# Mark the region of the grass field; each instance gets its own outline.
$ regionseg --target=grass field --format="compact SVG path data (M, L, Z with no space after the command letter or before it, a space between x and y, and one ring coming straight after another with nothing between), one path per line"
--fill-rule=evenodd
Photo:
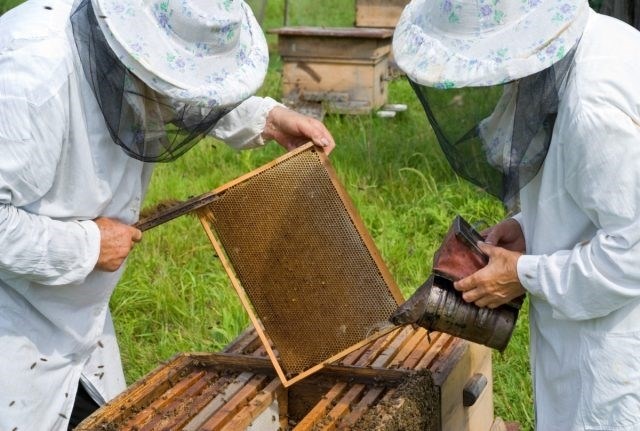
M460 214L472 222L495 223L505 215L500 203L455 177L446 163L420 106L405 79L390 82L390 103L406 103L410 109L393 119L380 119L374 116L328 116L325 121L339 145L330 158L396 281L405 295L409 296L430 274L432 256L455 215ZM133 382L176 353L188 351L218 351L248 326L248 319L197 220L190 217L183 217L148 232L130 257L126 272L113 297L111 304L128 382ZM182 199L208 191L271 160L284 152L273 143L262 149L238 153L215 141L208 140L201 143L176 162L157 166L145 204L149 206L167 198ZM533 416L528 361L527 315L524 311L510 345L503 354L494 354L494 368L496 415L521 422L523 431L533 429ZM348 26L354 22L353 0L291 1L289 24ZM261 94L279 97L281 62L273 53L272 64ZM263 23L265 28L277 27L283 23L282 0L268 2ZM0 0L0 12L18 2L14 0ZM262 1L250 2L258 11ZM270 47L275 45L275 39L269 36Z

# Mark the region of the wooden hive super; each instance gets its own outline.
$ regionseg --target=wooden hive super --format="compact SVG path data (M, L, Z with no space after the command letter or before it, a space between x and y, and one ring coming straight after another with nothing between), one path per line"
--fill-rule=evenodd
M298 103L322 103L328 112L359 114L367 113L384 105L388 97L389 65L388 60L391 49L392 30L381 28L337 28L315 27L287 27L269 31L278 35L278 48L284 62L282 88L284 102L295 107Z
M328 366L316 374L288 388L284 387L273 368L255 331L245 331L221 354L196 353L179 355L149 374L80 424L78 431L115 430L204 430L251 431L288 430L302 431L321 430L365 430L490 431L493 424L491 354L488 348L441 333L427 334L425 330L407 327L397 329L373 343L354 352L335 365Z

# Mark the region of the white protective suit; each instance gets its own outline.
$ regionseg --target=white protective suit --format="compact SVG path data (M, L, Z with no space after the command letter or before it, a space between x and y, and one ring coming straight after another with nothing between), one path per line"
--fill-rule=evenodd
M66 429L80 378L97 402L107 401L125 389L121 360L108 307L109 299L122 271L112 273L93 270L99 254L100 236L98 226L91 220L100 216L113 217L130 224L137 221L140 207L153 167L129 157L111 139L98 106L82 71L69 23L69 16L73 6L71 0L32 0L0 17L0 245L0 430L38 431ZM213 134L239 149L259 145L267 113L277 103L270 99L250 98L219 122Z
M530 298L531 355L538 431L605 430L627 431L640 430L640 270L640 59L640 33L615 19L591 12L588 23L575 54L574 63L560 96L559 110L550 147L541 173L521 191L521 213L518 217L526 239L527 253L518 260L518 275Z

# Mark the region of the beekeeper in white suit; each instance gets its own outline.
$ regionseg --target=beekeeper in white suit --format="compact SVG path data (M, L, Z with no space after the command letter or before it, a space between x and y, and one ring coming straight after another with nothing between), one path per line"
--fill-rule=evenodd
M328 152L335 146L332 137L321 123L288 110L271 99L250 97L261 85L267 69L268 55L265 38L246 3L236 0L160 0L154 1L132 0L30 0L0 17L0 262L0 430L62 430L72 426L125 388L121 362L107 303L122 272L122 263L142 232L134 228L154 162L174 160L206 134L212 135L239 149L258 146L273 138L289 149L311 140Z
M640 33L620 21L593 12L585 0L488 1L482 0L413 0L405 10L396 29L393 45L396 62L410 77L450 163L459 174L509 203L520 201L521 212L493 227L480 247L491 257L488 266L455 284L465 300L481 306L495 307L527 292L530 302L531 361L533 376L536 428L541 431L600 430L640 430L640 285L640 60Z

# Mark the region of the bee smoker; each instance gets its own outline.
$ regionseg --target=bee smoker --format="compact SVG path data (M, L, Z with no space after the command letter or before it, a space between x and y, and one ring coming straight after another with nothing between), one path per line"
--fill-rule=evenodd
M476 245L483 238L463 219L459 215L455 220L442 245L435 256L433 273L429 278L394 314L389 320L396 325L413 323L432 331L443 332L502 351L506 348L513 332L523 297L494 309L482 308L464 301L461 294L453 286L453 281L463 278L486 265L488 258Z

